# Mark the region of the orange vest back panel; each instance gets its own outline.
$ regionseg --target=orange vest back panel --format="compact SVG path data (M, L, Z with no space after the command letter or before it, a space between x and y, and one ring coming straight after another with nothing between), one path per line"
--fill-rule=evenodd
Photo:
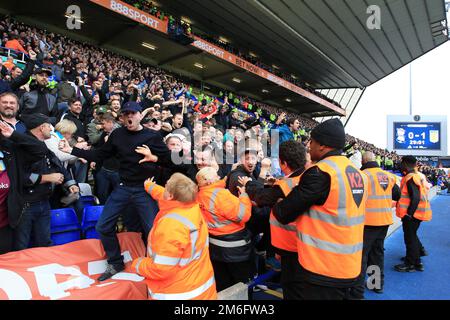
M428 200L428 195L427 188L424 184L422 177L417 173L411 173L403 177L401 184L401 197L397 204L396 213L399 218L403 218L407 214L407 210L410 204L410 198L408 193L407 184L409 180L413 179L414 183L419 187L420 193L420 199L419 204L413 216L417 219L423 221L428 221L432 219L432 213L429 201Z
M275 217L272 209L270 216L271 244L275 247L286 251L297 252L296 235L296 226L295 221L287 225L281 224ZM298 177L288 178L279 180L274 184L280 186L281 190L282 190L285 197L292 191L292 189L298 185L301 176L296 176Z
M297 229L297 245L300 265L308 271L325 276L338 279L353 279L359 276L361 270L365 213L365 205L367 198L367 176L359 170L345 156L332 156L319 161L316 165L322 171L330 176L330 189L328 197L323 205L314 205L297 219L296 223Z
M212 299L216 299L217 295L213 270L209 255L208 240L208 231L207 226L201 214L199 206L196 205L189 209L172 210L163 214L162 212L158 213L148 239L148 256L152 258L154 264L158 264L158 269L161 272L167 272L167 276L156 279L146 279L150 299L161 300L186 300L197 299L201 300ZM180 239L174 239L169 243L163 244L159 238L155 235L162 225L171 229L163 232L172 233L174 237L180 236ZM187 244L186 240L190 244L182 247L188 248L176 256L168 256L164 246L172 246L176 244Z
M370 226L384 226L393 224L392 197L392 190L396 182L396 178L388 172L385 171L380 168L370 168L363 171L368 176L368 198L366 204L366 210L365 225Z

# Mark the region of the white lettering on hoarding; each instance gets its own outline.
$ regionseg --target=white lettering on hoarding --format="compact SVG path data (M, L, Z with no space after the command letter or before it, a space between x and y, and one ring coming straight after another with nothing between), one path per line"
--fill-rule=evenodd
M223 51L212 46L200 40L197 40L192 44L198 48L210 53L221 58L224 58L224 51Z
M51 299L52 300L60 299L72 295L66 290L75 289L82 289L89 288L95 281L83 274L80 270L75 267L67 267L54 263L27 269L29 271L34 272L36 281L40 295ZM56 275L70 275L74 277L64 282L60 283L57 282Z
M141 13L124 5L113 0L111 0L110 5L110 9L126 16L127 16L136 21L138 21L145 25L147 25L155 29L158 29L159 21L156 20L145 14L141 14Z
M72 294L67 290L80 289L86 289L95 284L95 280L82 273L80 269L76 266L66 266L56 263L43 265L30 268L26 271L33 272L40 295L54 300L64 298ZM4 269L0 269L0 291L3 291L10 300L32 300L32 292L27 282L18 273ZM106 260L88 261L88 271L89 275L100 273L104 272ZM122 272L113 276L112 280L119 280L137 282L143 281L145 279L137 274ZM58 283L56 275L71 275L70 279L64 282ZM123 253L125 263L133 260L128 250Z
M267 78L269 80L281 86L284 86L284 82L283 80L279 78L269 74Z
M7 294L8 299L13 300L31 300L32 294L30 289L26 281L19 275L15 272L3 269L0 269L0 290L3 290Z

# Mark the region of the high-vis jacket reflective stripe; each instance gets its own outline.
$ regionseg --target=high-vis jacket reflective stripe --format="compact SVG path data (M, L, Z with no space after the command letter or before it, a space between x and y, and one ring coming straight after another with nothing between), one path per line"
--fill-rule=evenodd
M197 288L193 290L187 292L179 293L157 293L153 292L150 288L148 289L149 295L150 298L156 300L192 300L196 298L204 293L212 287L215 283L214 276L210 278L203 284Z
M396 213L399 218L403 218L407 214L407 210L410 204L411 200L409 196L407 185L409 180L413 179L414 183L419 187L420 195L420 199L419 204L413 216L417 219L423 221L428 221L432 219L432 212L428 198L428 194L427 187L422 177L417 173L411 173L403 177L401 184L401 196L399 201L397 202Z
M216 299L217 295L214 278L214 274L209 254L208 228L197 203L186 204L176 201L168 201L163 199L164 188L154 184L145 187L146 189L158 203L160 210L156 217L152 228L149 234L147 250L148 257L133 261L133 266L137 273L145 276L150 299Z
M154 263L162 265L175 266L185 266L195 260L200 258L202 252L208 244L208 239L205 243L204 247L200 248L196 253L195 250L195 245L191 245L191 253L188 258L172 257L168 256L160 255L156 253L152 250L152 245L150 240L148 246L148 255L152 258ZM184 217L175 213L171 213L164 216L163 219L171 218L177 220L188 228L190 233L190 244L197 244L198 236L198 230L191 221ZM151 233L150 236L149 234L151 241Z
M271 211L270 218L271 242L274 247L287 251L293 252L297 252L297 244L296 227L295 222L286 225L282 224L277 220L273 214L273 211ZM285 197L289 194L294 187L297 186L300 180L300 176L282 179L276 181L274 185L278 185L281 189Z
M367 199L367 176L359 170L345 156L331 156L320 161L315 165L330 176L330 189L328 197L323 205L314 205L296 220L297 234L297 249L301 266L311 272L332 278L341 279L353 279L359 276L361 271L364 223L365 219L365 203Z
M391 174L379 168L369 168L362 171L368 176L368 196L366 204L365 226L384 226L393 224L392 195L392 190L396 182L396 178ZM386 186L385 190L382 185Z
M225 182L222 180L216 183L199 188L198 199L205 221L207 222L209 233L214 236L219 236L231 234L242 230L245 228L245 224L249 219L251 215L251 201L247 194L242 194L238 197L234 196L229 190L225 189Z

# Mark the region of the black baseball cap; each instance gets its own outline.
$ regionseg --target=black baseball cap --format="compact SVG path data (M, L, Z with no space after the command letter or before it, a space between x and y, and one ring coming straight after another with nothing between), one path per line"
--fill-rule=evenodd
M49 76L52 76L52 71L50 69L44 68L38 68L34 70L33 74L38 74L45 73Z
M25 125L28 130L30 130L34 129L38 127L44 123L52 124L51 119L47 116L43 114L39 113L35 113L33 114L29 114L21 115L20 119Z
M133 101L129 101L122 106L121 111L123 113L128 112L126 111L138 112L142 112L142 108L139 103Z

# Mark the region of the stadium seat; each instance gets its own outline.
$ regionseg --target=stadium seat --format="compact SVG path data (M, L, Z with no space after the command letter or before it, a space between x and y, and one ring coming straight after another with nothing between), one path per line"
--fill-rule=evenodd
M89 239L99 239L99 236L95 228L97 222L103 210L104 206L88 206L84 208L83 215L82 223L81 227L84 238Z
M76 213L73 208L65 208L59 209L51 210L51 238L54 245L59 245L79 240L81 239L81 232Z
M81 196L80 199L81 203L82 201L83 207L94 206L99 204L99 201L97 197L93 195L88 195L84 196Z

